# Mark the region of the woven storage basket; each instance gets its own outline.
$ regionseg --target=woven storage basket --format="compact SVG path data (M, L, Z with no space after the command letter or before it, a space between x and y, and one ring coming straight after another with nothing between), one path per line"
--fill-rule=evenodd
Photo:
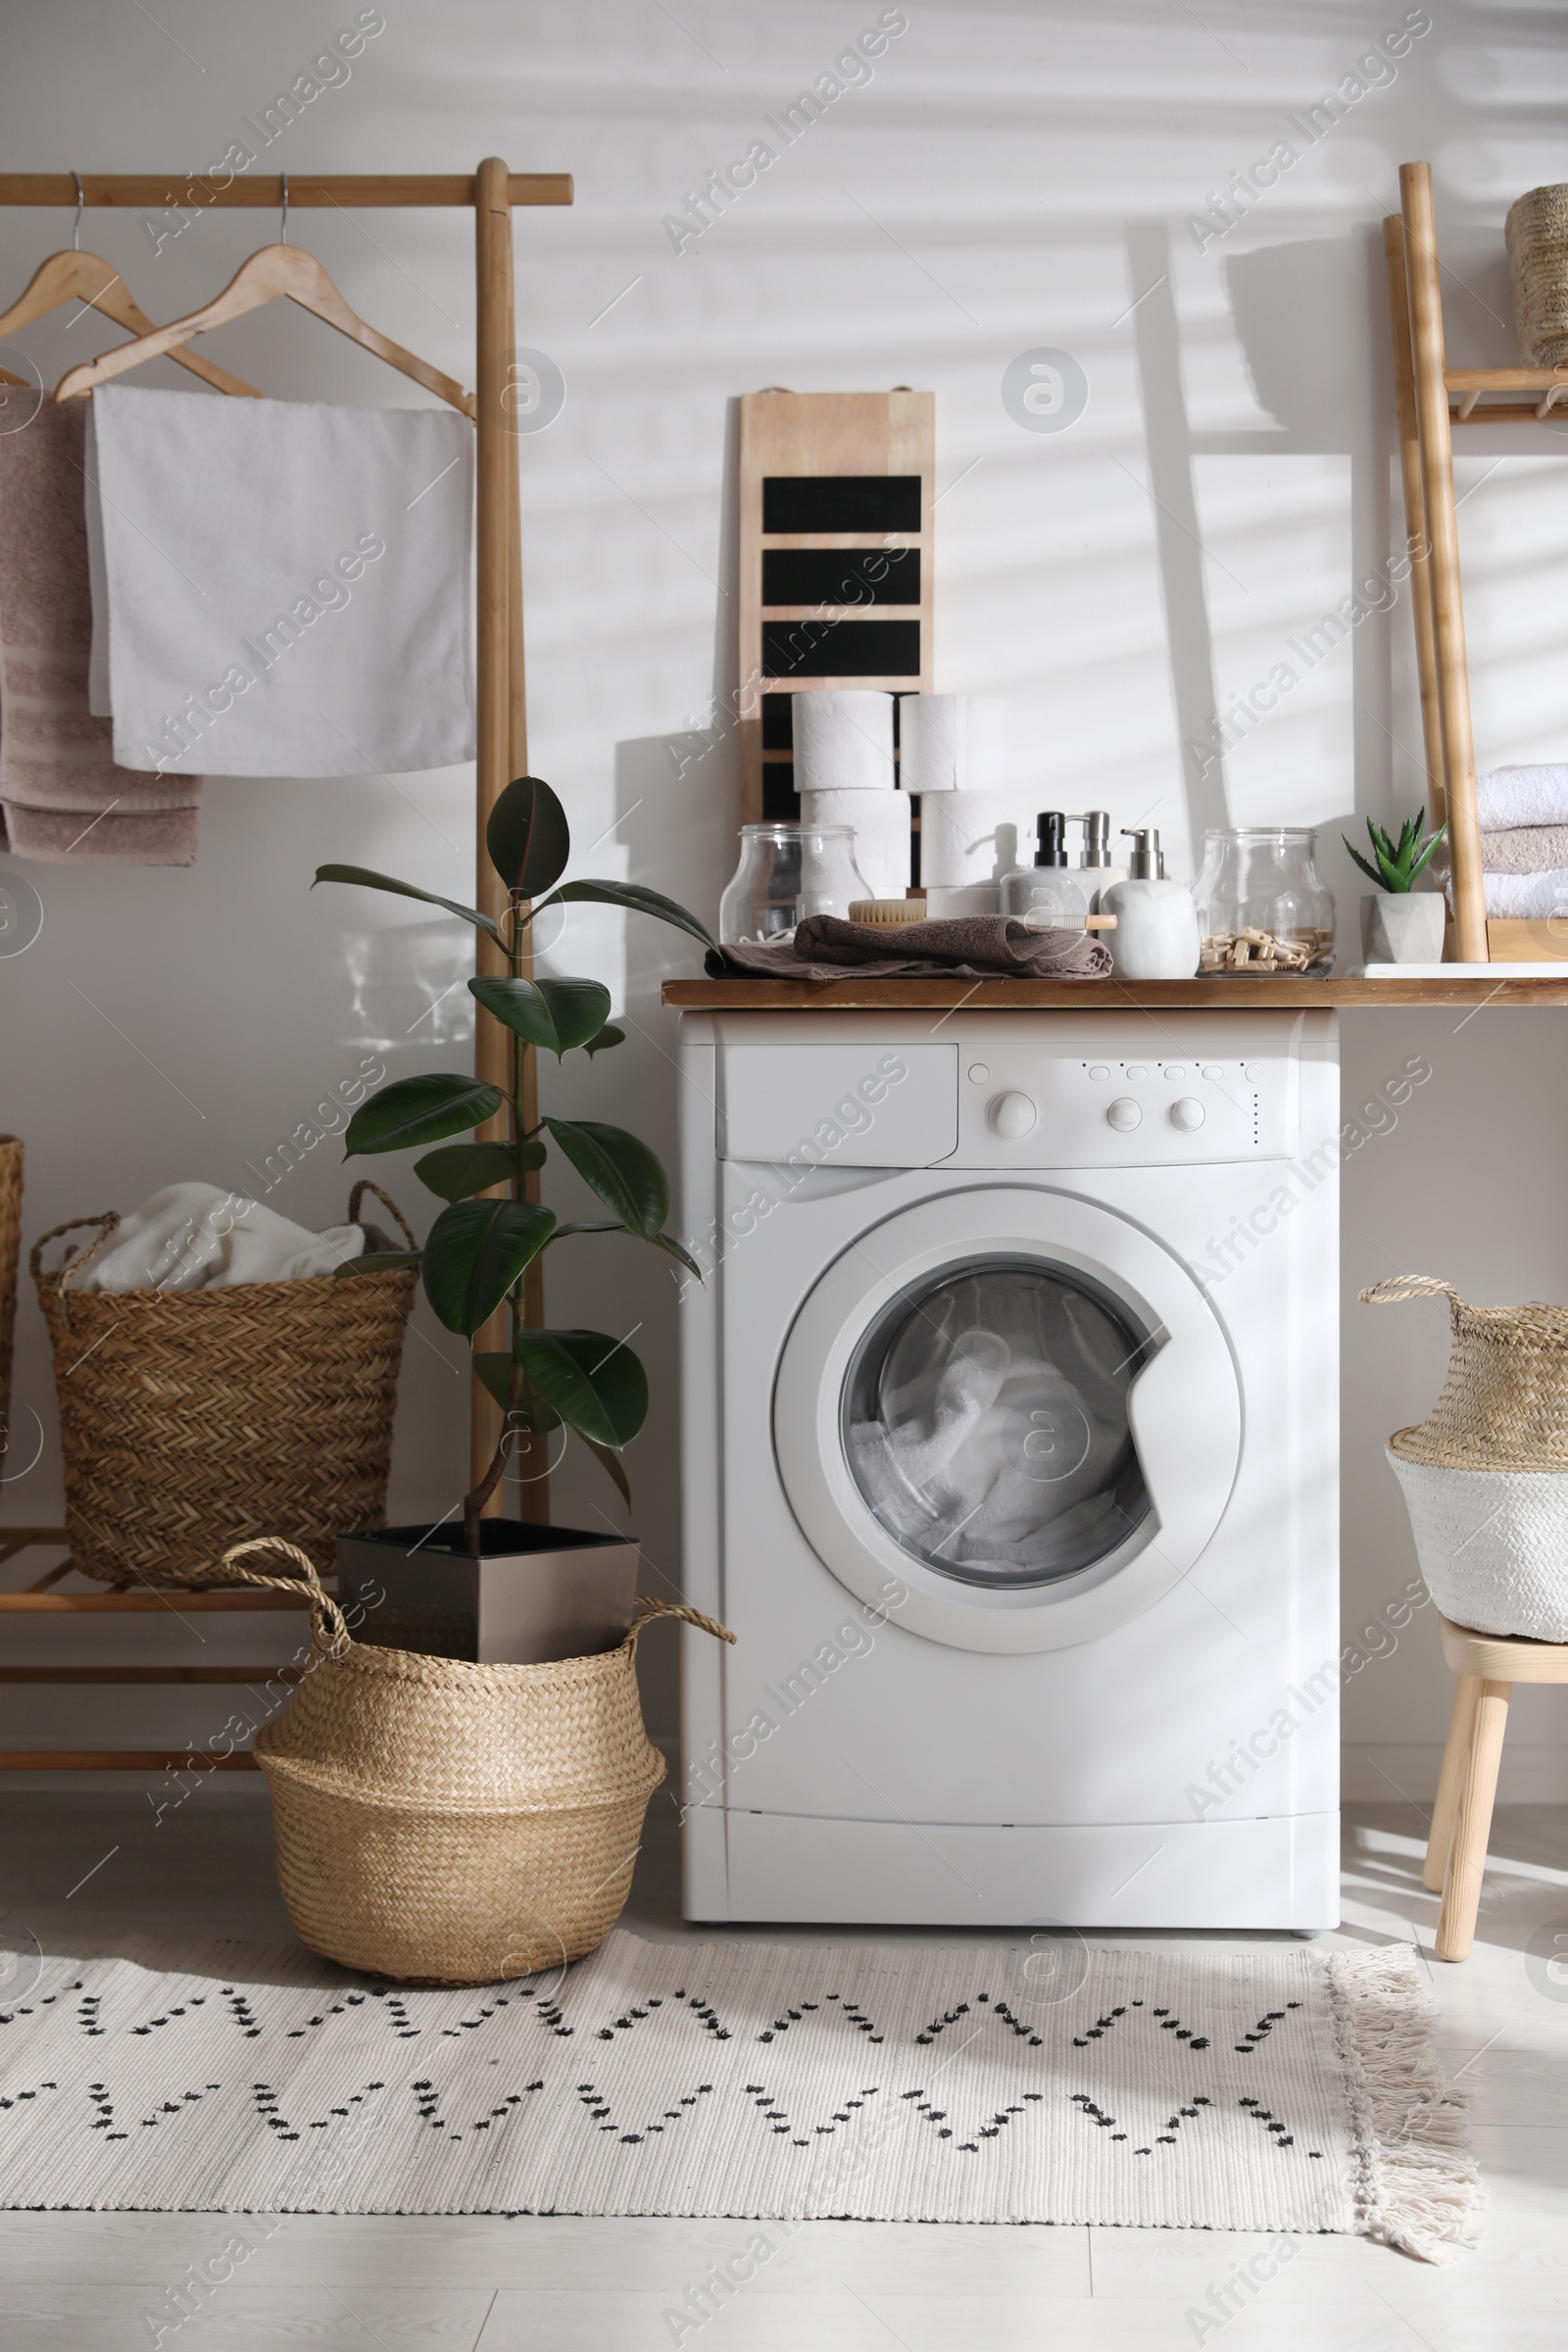
M0 1460L4 1456L9 1431L10 1395L15 1326L17 1276L20 1251L24 1162L24 1146L19 1138L0 1135Z
M310 1659L289 1703L253 1743L272 1793L280 1887L297 1936L307 1947L346 1965L407 1982L457 1984L491 1983L575 1960L599 1944L624 1906L648 1802L667 1767L646 1737L634 1665L641 1627L667 1615L733 1642L735 1636L696 1611L643 1598L627 1638L614 1650L533 1665L480 1665L356 1642L304 1556L287 1544L238 1545L222 1564L239 1581L293 1591L300 1579L246 1567L245 1554L284 1551L312 1587L313 1636Z
M1424 1582L1449 1621L1482 1633L1568 1642L1568 1308L1542 1304L1473 1308L1441 1279L1418 1276L1391 1278L1360 1294L1363 1302L1384 1304L1438 1295L1447 1299L1451 1352L1442 1393L1424 1423L1394 1433L1387 1456L1403 1490Z
M1539 187L1516 199L1506 218L1505 236L1520 365L1527 368L1554 368L1568 362L1568 183Z
M1481 1633L1568 1643L1568 1472L1474 1471L1404 1459L1390 1447L1386 1455L1403 1491L1424 1582L1444 1616L1452 1623Z
M342 1280L332 1275L202 1291L77 1292L69 1283L120 1223L115 1213L53 1229L32 1249L30 1263L53 1350L64 1454L68 1528L75 1565L98 1581L177 1586L212 1582L222 1549L240 1540L281 1531L324 1570L331 1565L336 1535L383 1523L398 1371L416 1277L412 1268ZM78 1225L99 1226L99 1242L53 1274L41 1271L45 1245ZM415 1246L402 1215L379 1187L361 1180L350 1197L352 1222L368 1190L386 1205Z
M1446 1380L1438 1400L1422 1424L1396 1432L1388 1446L1403 1460L1468 1470L1568 1471L1568 1307L1536 1303L1483 1309L1468 1305L1448 1284L1436 1277L1412 1276L1388 1279L1360 1293L1362 1303L1389 1304L1438 1295L1448 1300L1450 1352Z

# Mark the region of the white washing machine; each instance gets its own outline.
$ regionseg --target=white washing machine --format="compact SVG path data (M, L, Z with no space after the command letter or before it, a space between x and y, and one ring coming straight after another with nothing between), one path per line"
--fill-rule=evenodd
M682 1022L684 1225L708 1276L683 1297L684 1592L739 1636L734 1648L684 1637L682 1775L685 1914L697 1920L1314 1930L1338 1921L1338 1039L1331 1011L689 1013Z

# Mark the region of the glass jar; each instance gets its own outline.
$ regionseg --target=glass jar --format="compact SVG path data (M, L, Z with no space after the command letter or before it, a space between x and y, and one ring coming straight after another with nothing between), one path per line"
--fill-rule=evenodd
M852 901L872 896L855 861L853 827L807 824L800 820L774 820L741 827L741 860L719 903L719 938L722 945L783 942L805 914L830 914L847 920Z
M1316 834L1312 828L1246 827L1205 831L1203 867L1194 887L1200 938L1200 973L1216 975L1276 973L1289 976L1326 975L1334 959L1335 901L1316 873L1313 857Z

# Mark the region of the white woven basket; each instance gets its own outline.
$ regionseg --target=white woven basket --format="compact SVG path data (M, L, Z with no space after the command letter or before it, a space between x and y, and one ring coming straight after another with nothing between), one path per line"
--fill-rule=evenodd
M1403 1490L1423 1578L1439 1608L1452 1623L1481 1633L1568 1642L1568 1471L1470 1470L1410 1461L1387 1447L1387 1457Z

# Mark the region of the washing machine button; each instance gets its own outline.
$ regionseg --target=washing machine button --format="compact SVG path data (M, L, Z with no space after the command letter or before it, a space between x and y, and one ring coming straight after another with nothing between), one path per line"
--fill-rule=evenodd
M1264 1075L1263 1065L1256 1063L1250 1062L1243 1065L1243 1075L1248 1084L1255 1086L1260 1083Z
M1034 1102L1020 1091L1008 1091L993 1099L987 1110L988 1121L994 1132L1003 1140L1017 1141L1028 1135L1036 1125L1037 1111Z
M1111 1074L1108 1066L1096 1064L1089 1067L1088 1074L1092 1081L1102 1081L1108 1080Z
M967 1076L972 1083L979 1084L985 1083L990 1078L990 1070L988 1064L977 1062L969 1066Z
M1141 1080L1147 1078L1148 1070L1145 1065L1129 1064L1125 1066L1125 1074L1129 1080Z
M1139 1127L1143 1115L1140 1105L1133 1100L1126 1098L1117 1098L1110 1102L1105 1113L1107 1123L1116 1131L1129 1132Z
M1218 1081L1223 1075L1223 1071L1220 1065L1202 1065L1201 1075L1205 1080Z
M1205 1119L1205 1110L1201 1101L1189 1097L1179 1098L1171 1104L1169 1114L1172 1125L1183 1132L1192 1132L1201 1127Z

